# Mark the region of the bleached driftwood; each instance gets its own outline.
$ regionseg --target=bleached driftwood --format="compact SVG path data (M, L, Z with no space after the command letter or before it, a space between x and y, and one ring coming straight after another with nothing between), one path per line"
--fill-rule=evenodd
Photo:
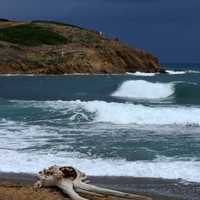
M78 193L84 194L92 196L98 196L102 197L109 196L118 197L123 199L144 200L152 200L151 198L132 194L125 193L113 190L103 188L88 184L88 180L86 175L77 169L72 167L63 167L57 166L56 165L43 170L43 171L39 172L38 177L39 180L35 183L35 187L37 188L46 187L51 187L55 186L59 188L73 200L88 200L85 198L81 197Z

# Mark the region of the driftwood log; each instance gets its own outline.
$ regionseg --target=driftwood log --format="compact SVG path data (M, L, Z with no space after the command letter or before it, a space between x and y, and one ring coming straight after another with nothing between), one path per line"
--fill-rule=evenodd
M66 194L73 200L88 200L85 198L80 196L80 194L83 194L87 196L102 197L118 197L121 199L143 200L152 200L151 198L132 194L125 193L113 190L103 188L92 185L88 183L88 180L86 175L77 169L72 167L66 167L56 166L57 165L49 167L49 168L39 172L38 177L39 180L35 183L35 188L48 187L57 187L63 191Z

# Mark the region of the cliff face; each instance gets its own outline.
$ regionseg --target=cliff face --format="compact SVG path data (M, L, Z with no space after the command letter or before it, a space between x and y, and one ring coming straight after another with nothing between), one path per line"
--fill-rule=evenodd
M52 74L75 73L120 73L140 71L143 72L160 72L160 66L157 58L141 49L131 48L116 39L109 39L105 37L100 33L92 30L85 29L72 25L53 22L42 21L24 22L20 22L0 20L0 73L17 73Z

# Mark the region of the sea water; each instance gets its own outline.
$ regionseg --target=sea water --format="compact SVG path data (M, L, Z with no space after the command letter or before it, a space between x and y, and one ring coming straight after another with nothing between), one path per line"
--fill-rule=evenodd
M148 177L157 177L171 179L182 179L200 182L199 172L200 168L200 69L198 65L189 64L171 65L167 64L168 74L127 73L126 75L81 75L43 76L4 75L0 76L0 172L26 172L35 173L45 167L56 164L63 165L72 165L91 175L102 175Z

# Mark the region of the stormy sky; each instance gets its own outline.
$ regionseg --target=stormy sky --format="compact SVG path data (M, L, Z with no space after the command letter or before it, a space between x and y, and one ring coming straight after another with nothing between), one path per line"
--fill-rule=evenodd
M56 20L72 23L104 32L107 36L118 37L123 41L130 44L130 45L146 49L148 51L153 53L158 56L161 62L189 62L191 63L200 62L200 0L0 0L0 18L5 18L23 20L41 19Z

